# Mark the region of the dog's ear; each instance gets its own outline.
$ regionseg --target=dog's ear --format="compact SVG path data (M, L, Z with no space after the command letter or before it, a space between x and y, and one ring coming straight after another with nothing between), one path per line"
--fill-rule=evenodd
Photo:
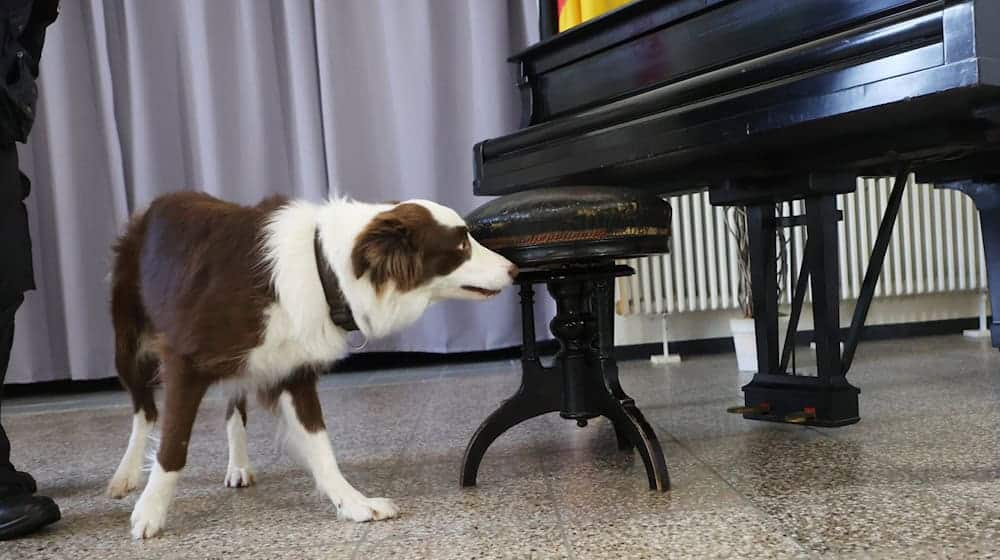
M358 279L368 273L377 293L381 292L391 280L399 291L408 291L419 285L423 270L419 249L415 243L414 234L404 221L393 215L391 211L375 217L356 239L352 253L352 263L355 275Z

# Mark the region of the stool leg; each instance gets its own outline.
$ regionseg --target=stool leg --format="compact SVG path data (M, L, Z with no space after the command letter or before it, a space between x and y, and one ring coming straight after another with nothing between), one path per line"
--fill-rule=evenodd
M604 415L612 421L619 436L619 443L623 439L630 441L642 458L651 490L666 491L670 489L669 475L663 452L653 428L635 406L618 400L609 395Z
M512 427L524 421L546 413L555 412L560 409L561 395L561 381L558 376L547 372L538 364L533 365L525 361L521 386L515 394L504 402L481 424L467 446L463 460L460 481L462 487L475 486L479 467L483 457L489 447L499 436Z
M595 281L591 303L597 317L597 353L598 363L608 391L605 400L605 410L604 415L612 421L620 450L629 450L635 448L643 459L651 489L665 491L669 489L669 475L662 449L654 431L635 404L634 400L625 393L620 384L617 362L614 358L614 318L612 278L602 278Z
M560 409L562 386L559 376L549 371L541 365L537 354L534 324L534 296L533 287L530 282L522 282L520 286L520 291L522 314L522 382L517 392L498 407L479 427L467 446L461 467L460 482L462 487L474 486L483 456L491 444L508 429L528 419Z
M632 398L623 390L620 384L617 365L613 358L602 358L600 360L600 365L608 390L615 399L622 404L623 407L637 409ZM623 451L629 451L634 447L622 427L615 423L614 426L619 449Z
M616 423L612 422L616 437L618 449L621 451L631 451L634 447L623 428Z

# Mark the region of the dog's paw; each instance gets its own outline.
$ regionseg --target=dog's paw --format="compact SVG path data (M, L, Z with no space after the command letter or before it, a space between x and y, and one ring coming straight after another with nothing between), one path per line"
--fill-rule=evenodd
M139 540L153 537L159 534L162 530L165 524L167 509L168 505L165 501L143 495L137 502L131 516L131 530L133 538Z
M116 473L108 485L107 490L107 495L112 498L117 499L123 498L138 487L139 479L139 473Z
M341 518L356 522L362 522L383 520L393 518L397 516L399 512L398 508L392 500L385 498L366 498L358 500L345 500L339 507L338 514Z
M251 467L248 465L242 467L231 464L228 467L225 479L225 486L232 488L239 488L252 486L255 482L255 475Z
M372 520L379 520L390 519L398 516L399 512L398 506L394 502L393 500L386 498L372 498L368 500L368 504L373 513Z

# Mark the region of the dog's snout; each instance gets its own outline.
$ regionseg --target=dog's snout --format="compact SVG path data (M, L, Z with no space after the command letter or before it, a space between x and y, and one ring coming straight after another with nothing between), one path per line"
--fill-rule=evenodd
M519 269L517 265L512 263L509 267L508 270L511 280L516 279L519 273Z

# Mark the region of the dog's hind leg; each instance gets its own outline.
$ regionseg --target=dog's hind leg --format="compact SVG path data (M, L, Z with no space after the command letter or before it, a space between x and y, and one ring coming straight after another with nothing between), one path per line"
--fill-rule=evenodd
M234 488L247 487L253 485L255 481L255 475L251 467L248 455L246 427L247 418L246 405L246 396L241 394L230 399L227 409L226 418L226 427L227 431L229 455L227 471L225 479L225 486Z
M173 355L168 351L161 354L163 363L164 403L160 447L148 481L131 514L132 536L137 539L153 537L163 529L169 508L172 502L180 472L185 466L192 429L199 406L209 386L209 378L192 368L187 358Z
M139 260L139 250L144 229L144 220L140 217L130 223L127 233L120 240L115 249L116 255L112 273L111 312L115 336L115 363L120 382L129 391L133 404L132 428L127 449L107 488L108 495L115 498L121 498L137 487L142 471L147 440L157 419L157 411L153 396L152 384L159 365L156 355L152 352L149 322L140 297Z
M130 357L126 355L119 360L118 368L121 381L130 393L133 403L132 427L126 450L107 488L108 495L113 498L122 498L139 486L148 440L157 419L158 414L153 395L152 381L159 365L157 360L152 354L140 354Z
M398 509L391 500L384 498L367 498L352 486L343 476L338 466L325 425L316 388L316 375L310 371L295 374L279 388L274 398L277 411L286 425L288 442L294 452L300 457L312 474L318 487L335 505L341 518L359 522L392 518L398 515Z

